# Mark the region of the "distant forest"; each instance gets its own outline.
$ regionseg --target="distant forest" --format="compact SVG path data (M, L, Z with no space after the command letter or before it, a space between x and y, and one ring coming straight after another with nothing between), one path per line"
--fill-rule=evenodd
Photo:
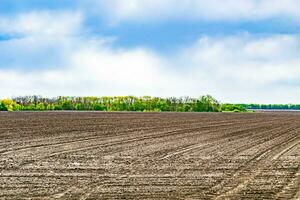
M32 96L23 96L0 100L0 111L53 111L58 110L89 111L129 111L152 112L245 112L250 109L275 109L296 110L300 110L300 105L295 105L289 104L285 105L279 104L262 105L258 104L222 104L210 95L202 96L198 98L182 97L177 98L175 97L166 98L146 96L141 97L129 96L105 97L69 97L63 96L52 98L47 98L34 95Z
M235 104L242 107L246 109L256 109L273 110L300 110L300 104Z

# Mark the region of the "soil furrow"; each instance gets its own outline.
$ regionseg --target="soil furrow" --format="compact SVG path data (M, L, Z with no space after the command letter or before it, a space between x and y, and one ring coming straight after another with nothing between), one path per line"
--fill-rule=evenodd
M0 199L146 199L300 199L300 156L299 152L300 138L300 112L233 113L141 113L127 112L123 113L89 112L20 112L16 113L0 112Z

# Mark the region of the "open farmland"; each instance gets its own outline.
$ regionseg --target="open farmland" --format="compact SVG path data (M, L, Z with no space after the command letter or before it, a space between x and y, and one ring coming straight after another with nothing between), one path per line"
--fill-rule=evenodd
M108 199L250 199L300 199L300 113L294 112L246 113L242 114L230 113L120 113L74 112L20 112L10 113L2 112L0 116L0 199Z

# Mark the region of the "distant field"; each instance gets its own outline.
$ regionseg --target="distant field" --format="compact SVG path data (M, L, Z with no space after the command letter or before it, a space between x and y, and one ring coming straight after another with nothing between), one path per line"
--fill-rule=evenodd
M295 110L291 109L248 109L248 111L263 112L300 112L300 110L296 110L295 108Z
M125 199L300 199L300 112L237 113L121 113L87 112L1 112L0 120L0 199Z

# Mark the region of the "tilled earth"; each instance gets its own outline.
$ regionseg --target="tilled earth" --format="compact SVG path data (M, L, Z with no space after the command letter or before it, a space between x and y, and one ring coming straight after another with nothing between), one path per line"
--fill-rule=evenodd
M300 199L300 112L248 113L241 114L231 113L113 113L91 112L17 112L11 113L1 112L0 117L0 199Z

